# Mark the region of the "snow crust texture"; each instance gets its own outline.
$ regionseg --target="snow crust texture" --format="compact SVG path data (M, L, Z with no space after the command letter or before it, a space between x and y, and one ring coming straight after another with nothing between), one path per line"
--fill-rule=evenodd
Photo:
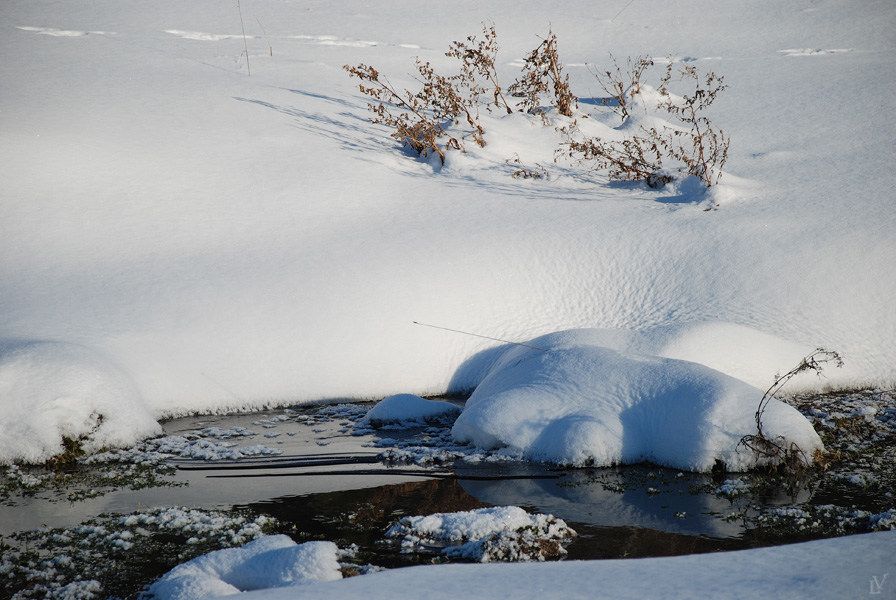
M646 461L689 471L709 471L719 462L729 471L743 471L757 464L756 454L739 444L742 437L756 432L755 413L763 391L698 363L619 351L593 344L606 336L601 332L581 330L552 334L534 339L525 346L511 346L503 353L474 392L451 430L455 439L488 449L507 447L521 451L526 458L567 464L605 466ZM763 414L763 429L770 438L781 438L785 447L795 443L808 458L824 446L810 423L795 409L773 398Z

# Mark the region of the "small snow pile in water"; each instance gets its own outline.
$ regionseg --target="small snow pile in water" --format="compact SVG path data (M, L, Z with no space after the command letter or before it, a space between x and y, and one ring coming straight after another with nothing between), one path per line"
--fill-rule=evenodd
M573 465L608 465L648 461L678 469L702 472L711 470L718 460L730 471L742 471L758 465L755 454L738 443L743 436L756 433L755 412L763 394L761 390L701 364L633 353L623 353L588 343L588 330L553 333L534 340L529 344L545 351L519 346L509 347L498 359L472 395L452 429L453 438L486 449L508 447L520 450L526 458ZM773 398L762 417L764 433L771 439L781 438L785 447L796 444L808 458L824 446L809 422L795 409Z
M392 424L405 427L420 426L432 423L439 423L450 422L462 411L459 407L449 402L430 400L411 394L398 394L386 398L375 405L367 414L360 424L376 427Z
M212 552L177 566L152 585L147 593L159 600L196 600L240 593L246 591L306 584L316 581L330 581L342 578L338 558L338 547L332 542L308 542L298 545L286 535L275 535L258 539L239 548L231 548Z
M147 409L130 379L110 362L93 351L75 344L37 342L0 344L0 401L4 409L0 412L0 464L18 462L39 463L63 452L63 439L80 440L86 453L98 452L101 448L126 446L137 440L161 434L161 427Z
M531 515L519 507L507 506L451 513L439 513L426 516L404 517L386 532L386 538L400 538L401 551L405 553L415 552L422 546L437 546L446 543L462 543L445 549L441 552L450 558L481 562L500 561L541 561L567 554L562 544L576 536L576 532L567 526L565 522L550 515L539 514Z

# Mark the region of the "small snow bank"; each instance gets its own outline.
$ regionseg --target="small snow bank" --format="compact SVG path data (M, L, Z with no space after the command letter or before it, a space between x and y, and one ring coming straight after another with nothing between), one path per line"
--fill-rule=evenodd
M232 548L212 552L177 566L152 585L146 593L159 600L198 600L220 596L226 596L246 591L300 585L316 581L330 581L342 578L337 557L338 548L333 542L308 542L298 545L286 535L275 535L258 539L239 548Z
M141 439L161 433L161 428L147 409L129 378L110 362L92 350L76 344L47 342L0 342L0 426L0 464L42 462L63 451L63 438L82 440L84 451L95 452L106 446L127 446Z
M565 522L550 515L539 514L531 515L516 505L450 513L438 513L426 516L404 517L386 532L386 538L399 538L402 552L416 552L423 546L437 546L444 543L459 544L445 548L442 552L450 558L480 562L503 561L543 561L550 558L557 558L567 553L562 543L570 540L577 535Z
M405 426L424 425L428 423L449 421L461 413L461 408L449 402L430 400L411 394L398 394L386 398L375 405L360 422L361 425L367 425L373 427L380 427L384 425L395 424Z
M894 530L780 546L740 551L653 558L511 564L475 564L429 565L390 570L330 583L314 583L302 587L254 592L245 597L249 600L294 600L302 598L338 598L342 600L394 600L425 597L429 600L475 597L481 599L542 600L547 597L569 600L668 598L688 598L693 600L735 598L762 600L781 597L815 600L868 597L887 597L892 595Z
M454 439L488 449L507 447L519 450L526 458L573 465L607 465L648 461L684 470L710 471L718 460L730 471L743 471L757 465L757 457L738 443L743 436L756 433L754 415L763 391L746 383L701 364L631 352L622 352L587 342L592 335L587 330L554 333L533 340L528 344L546 351L512 345L500 356L472 395L452 429ZM808 420L792 407L773 399L764 413L763 424L766 435L796 444L809 457L823 445Z

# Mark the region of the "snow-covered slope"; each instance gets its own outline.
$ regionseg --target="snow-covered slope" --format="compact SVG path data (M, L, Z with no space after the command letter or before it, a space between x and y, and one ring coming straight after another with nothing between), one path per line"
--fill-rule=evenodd
M496 342L415 325L415 320L513 340L579 327L635 331L657 342L649 353L698 362L763 388L818 344L840 352L847 365L824 380L794 381L801 387L894 384L896 347L894 208L890 182L895 102L887 75L896 72L893 7L887 2L698 2L682 5L651 0L563 8L540 2L379 3L253 0L241 3L245 40L237 6L214 1L137 3L9 0L0 9L0 130L3 140L0 164L0 431L4 461L52 453L61 437L94 434L98 444L149 434L146 418L339 397L375 398L398 392L425 394L475 385L484 372L483 353ZM585 63L607 68L608 54L674 57L725 76L729 87L712 108L711 120L732 136L731 153L721 183L705 196L686 183L661 190L617 185L574 165L552 163L559 134L526 115L484 114L488 147L451 153L441 169L399 149L384 128L367 123L366 102L342 65L373 64L396 85L412 87L413 56L450 68L443 54L451 41L480 33L483 20L495 22L501 47L497 66L506 86L518 73L521 60L552 27L575 94L601 94ZM514 180L505 161L517 154L526 165L545 164L549 180ZM89 390L127 389L125 402L113 407ZM36 351L22 361L20 348L53 348L42 368ZM598 120L611 125L615 117L583 104ZM68 422L49 420L48 412L72 415ZM130 419L135 425L113 431L110 424Z

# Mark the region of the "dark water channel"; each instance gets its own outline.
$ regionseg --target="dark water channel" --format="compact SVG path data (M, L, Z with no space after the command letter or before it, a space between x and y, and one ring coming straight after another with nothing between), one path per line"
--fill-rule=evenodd
M604 468L569 468L505 459L413 460L414 453L445 449L449 439L447 425L376 431L356 427L368 404L293 407L252 414L182 418L163 424L167 436L193 439L194 449L202 442L231 444L234 449L261 446L281 453L237 459L211 459L198 454L165 460L178 468L160 478L170 485L137 489L124 483L103 487L82 474L113 468L113 464L74 467L75 475L63 486L39 488L23 494L6 490L0 509L0 540L14 538L16 532L38 528L73 528L100 515L126 515L159 507L196 507L275 517L274 532L286 533L298 541L331 540L343 548L357 546L356 561L389 568L440 561L439 547L403 555L396 546L384 541L384 532L401 517L511 505L561 518L579 534L567 548L566 559L597 559L677 555L742 549L854 532L818 529L805 530L780 521L759 527L755 515L778 508L799 511L823 504L881 512L894 504L885 476L877 487L847 484L839 474L801 485L764 484L754 476L721 473L695 474L646 464ZM393 448L412 448L406 461L384 462L380 453ZM243 431L243 435L216 437L222 432ZM160 572L174 565L158 564L150 567ZM147 583L159 574L144 573ZM880 459L891 463L890 451ZM880 438L891 451L893 442Z

